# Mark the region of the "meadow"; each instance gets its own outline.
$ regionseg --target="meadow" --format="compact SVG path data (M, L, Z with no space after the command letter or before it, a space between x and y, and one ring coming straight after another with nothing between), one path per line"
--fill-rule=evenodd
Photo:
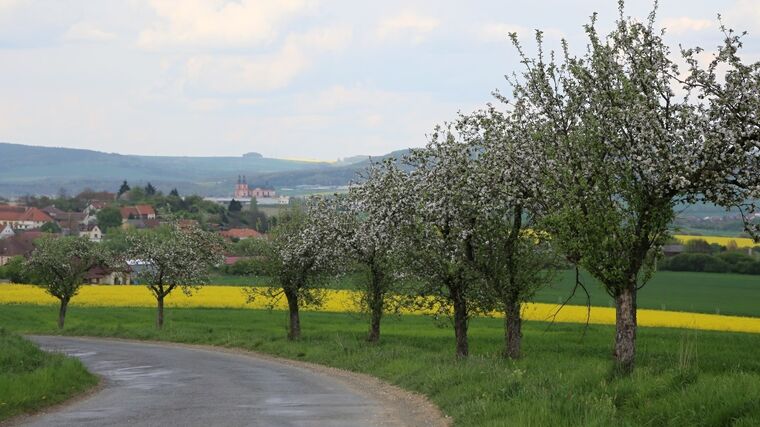
M4 318L0 325L0 421L19 414L36 410L46 406L61 402L94 386L98 381L97 377L89 373L78 360L63 355L43 352L32 343L10 332L5 328L14 326L14 321ZM4 307L0 307L0 313L5 313Z
M64 334L114 337L207 344L248 349L293 359L304 360L374 375L399 386L425 394L460 426L544 425L625 426L661 426L668 425L701 426L723 425L750 426L760 425L760 360L756 357L760 334L702 332L660 328L640 328L637 370L628 378L613 375L610 354L614 328L592 324L584 334L584 325L527 322L524 331L524 358L516 362L500 359L503 333L501 319L480 318L471 320L471 358L457 361L453 354L453 331L443 322L435 322L427 316L387 316L380 344L370 345L364 341L367 326L362 315L303 312L303 338L293 343L285 339L287 319L283 311L224 309L169 309L163 332L154 329L154 309L146 308L71 307ZM56 334L55 311L50 306L1 305L0 325L22 333Z

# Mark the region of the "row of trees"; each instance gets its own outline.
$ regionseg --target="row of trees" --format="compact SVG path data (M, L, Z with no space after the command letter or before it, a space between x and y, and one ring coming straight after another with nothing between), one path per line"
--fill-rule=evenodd
M43 288L60 301L58 323L59 328L63 328L69 303L79 291L88 273L96 267L119 272L134 268L133 278L146 285L156 299L157 307L156 327L162 328L164 317L164 300L171 292L178 288L189 295L206 281L208 271L223 261L224 244L219 236L196 227L182 229L173 225L154 230L134 231L127 233L125 251L114 250L107 245L94 243L83 237L44 237L37 240L35 249L24 265L23 273L32 281ZM127 260L138 261L131 267L127 265Z
M413 277L419 282L414 291L453 316L457 356L468 355L467 321L476 312L498 308L505 313L505 355L520 356L520 307L550 276L553 250L597 279L616 304L615 364L622 373L634 368L637 325L636 295L651 275L678 205L703 201L736 208L748 218L760 193L760 63L745 65L739 55L741 36L723 28L724 42L707 66L699 63L700 48L681 50L687 70L680 70L655 25L654 11L644 23L624 18L622 1L619 18L608 37L598 35L595 16L585 28L589 43L583 56L573 55L565 43L559 56L543 52L541 31L535 35L539 54L531 58L511 34L525 69L510 76L511 94L495 94L504 108L490 106L436 128L426 148L414 150L400 163L389 160L370 169L363 184L351 188L347 196L315 200L278 226L267 251L279 291L290 305L290 338L299 336L298 306L303 302L319 302L318 284L347 260L366 267L365 302L372 314L369 340L377 340L387 295L403 277ZM746 231L756 237L760 226L745 220Z

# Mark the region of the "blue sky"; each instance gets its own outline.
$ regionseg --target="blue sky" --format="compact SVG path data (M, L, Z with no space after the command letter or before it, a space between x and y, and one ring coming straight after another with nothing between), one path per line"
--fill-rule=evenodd
M493 89L507 89L503 76L520 67L505 34L516 30L530 51L533 28L545 29L549 45L556 46L562 36L578 51L585 43L582 27L592 12L600 13L600 27L608 27L617 16L615 0L548 1L395 1L369 2L334 0L225 1L93 0L42 1L0 0L0 141L37 145L83 148L122 153L156 155L237 155L255 150L269 157L331 159L360 154L381 154L400 148L425 145L425 135L434 125L489 102ZM661 0L658 22L669 29L667 39L671 44L700 45L710 50L721 42L716 16L719 12L727 25L751 32L745 42L747 60L760 60L760 0L712 1ZM626 14L645 20L652 1L628 1Z

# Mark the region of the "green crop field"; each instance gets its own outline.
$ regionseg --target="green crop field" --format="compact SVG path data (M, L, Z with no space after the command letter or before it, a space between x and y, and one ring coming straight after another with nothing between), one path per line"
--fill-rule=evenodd
M524 358L516 362L503 360L498 356L502 343L502 322L498 319L476 319L471 322L471 358L457 361L453 355L453 330L424 316L387 317L380 345L365 344L366 319L350 314L302 313L303 337L298 343L285 340L286 314L278 311L202 309L170 309L164 331L155 330L153 309L71 307L65 334L103 336L197 343L244 348L295 359L305 360L374 375L407 389L425 394L456 420L455 425L490 426L516 425L667 426L760 425L760 359L756 358L760 335L640 328L637 371L627 378L612 374L611 350L614 328L592 325L584 336L582 325L527 322L524 332ZM19 332L56 334L55 311L47 306L0 306L0 324Z
M43 352L30 342L0 327L0 422L12 416L36 410L62 401L95 385L98 381L95 376L87 372L81 363L76 359L59 354L52 354ZM10 326L14 321L6 317L8 313L5 307L0 307L0 315L3 319L0 326Z
M650 282L643 287L638 296L638 307L656 309L760 317L760 276L722 273L679 272L664 271L656 273ZM566 270L559 273L553 285L538 292L534 299L537 302L557 303L563 301L569 297L575 282L574 271ZM587 273L582 273L581 280L591 295L591 304L596 306L613 307L612 299L605 293L600 284L591 278ZM237 286L259 285L266 282L266 278L241 276L219 275L211 277L211 283L215 284ZM326 285L333 289L356 289L358 280L362 280L362 274L352 274L335 279ZM569 303L583 306L586 302L585 294L579 289Z

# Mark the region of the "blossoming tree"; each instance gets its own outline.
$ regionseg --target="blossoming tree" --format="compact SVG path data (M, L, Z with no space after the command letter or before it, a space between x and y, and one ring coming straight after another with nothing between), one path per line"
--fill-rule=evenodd
M58 328L63 329L68 305L70 301L79 291L88 271L94 267L99 266L109 267L115 264L112 257L108 251L84 237L44 237L36 241L36 246L26 263L25 267L36 284L45 289L47 293L57 298L60 302L58 321Z
M272 286L267 288L257 287L246 288L249 301L261 297L269 299L273 305L284 296L288 304L289 322L287 337L291 340L300 338L301 330L299 310L304 305L320 306L324 298L324 290L322 286L335 270L339 253L335 239L336 235L327 213L331 208L323 198L311 197L304 206L295 206L280 214L277 226L272 229L269 240L260 242L262 265L274 282Z
M135 232L127 235L128 255L131 259L140 260L145 266L136 275L137 279L146 285L157 301L157 315L156 324L159 329L163 327L165 298L178 287L188 296L206 283L210 268L223 263L224 244L219 235L204 231L198 227L180 228L174 224L157 231Z
M373 164L366 170L361 183L350 187L347 195L337 195L329 202L335 206L332 210L333 222L341 257L345 263L359 264L366 273L366 278L359 283L362 294L362 306L366 308L370 315L370 326L367 338L368 342L377 342L380 337L381 320L385 311L398 308L397 300L387 298L390 291L399 290L398 257L397 247L402 244L399 240L404 236L398 231L409 218L410 207L403 191L404 186L400 184L404 177L393 158L389 158L380 163Z
M603 284L616 306L615 362L620 372L629 372L634 368L637 329L636 294L652 274L656 257L667 236L676 205L707 198L723 205L744 203L747 196L757 196L758 156L757 122L750 124L758 112L746 114L757 101L757 67L753 79L746 73L728 74L726 86L717 85L713 69L700 73L698 62L691 57L691 78L682 81L679 69L655 24L654 11L644 23L624 18L622 1L619 18L608 37L599 36L595 18L585 27L589 42L585 55L573 56L565 43L561 60L546 56L541 47L541 32L537 33L539 52L535 59L527 56L513 34L513 39L526 67L524 72L513 80L512 113L519 127L532 136L538 153L531 161L541 166L545 220L554 241ZM740 74L748 78L733 83ZM718 56L718 63L732 62ZM742 89L752 89L742 96Z

